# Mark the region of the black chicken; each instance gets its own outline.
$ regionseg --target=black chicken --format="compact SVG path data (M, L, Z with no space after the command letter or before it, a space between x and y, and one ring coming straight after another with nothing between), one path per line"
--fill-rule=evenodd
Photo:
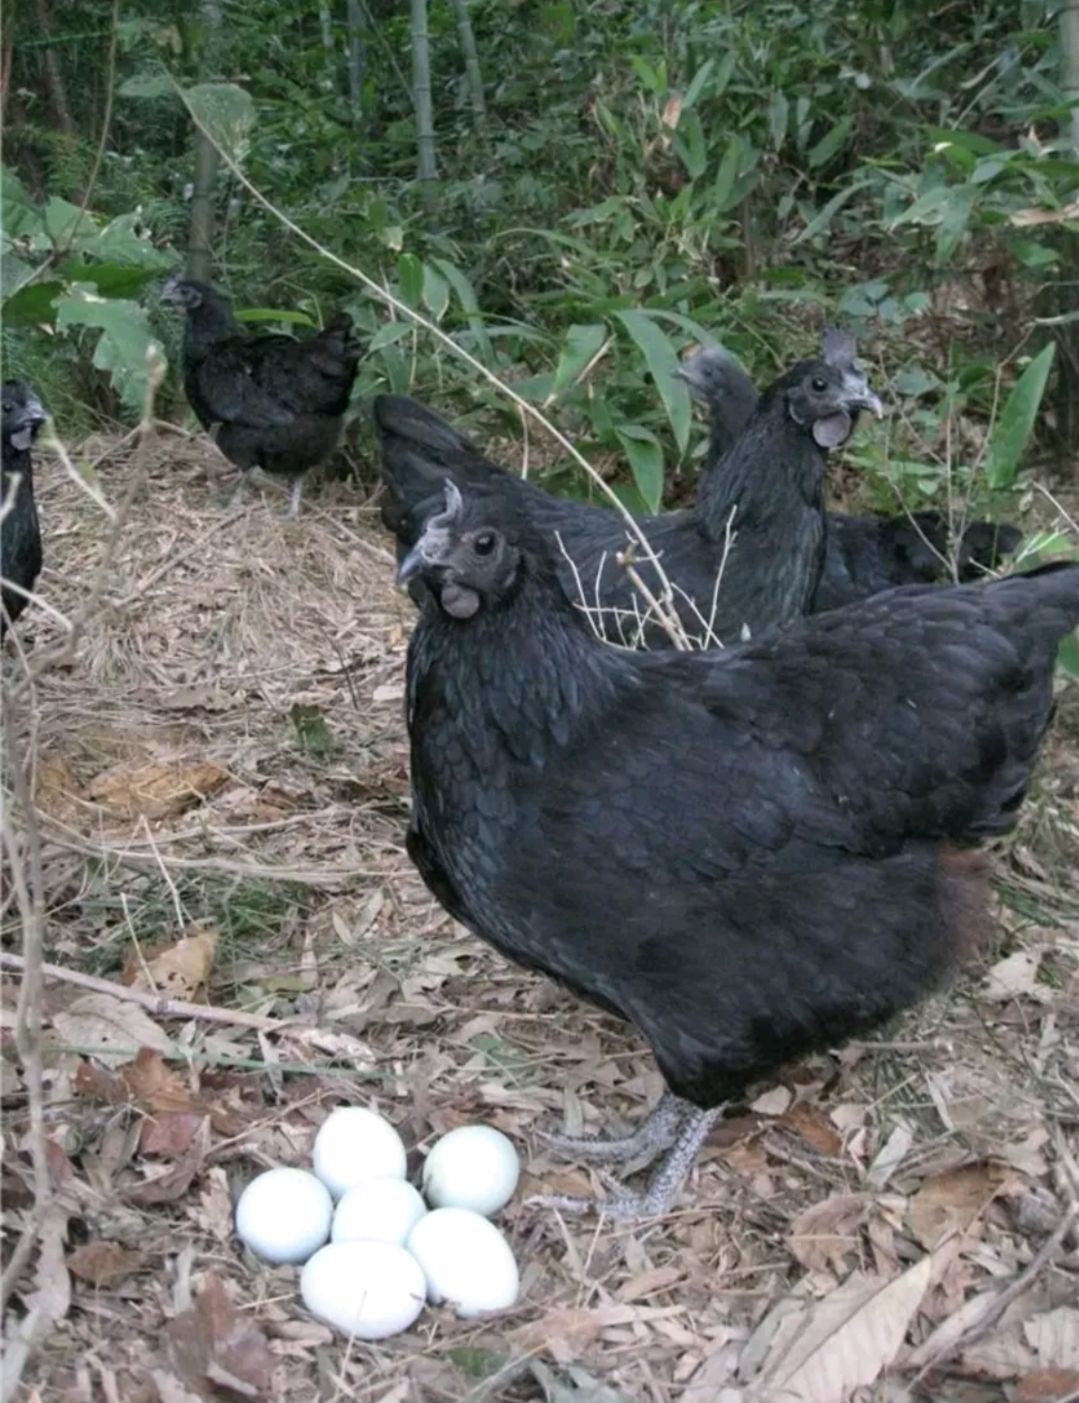
M33 588L42 566L42 543L34 492L31 446L38 431L45 421L46 414L36 394L23 381L4 381L2 388L2 491L0 502L3 519L0 528L0 573L3 577L0 637L9 622L14 623L29 602L27 595Z
M629 652L600 644L565 597L553 552L516 494L489 487L458 490L450 483L444 512L430 519L398 576L423 580L427 594L409 650L407 696L413 803L407 849L430 889L451 914L515 961L540 970L636 1025L651 1043L669 1091L629 1142L569 1142L578 1153L611 1160L669 1151L642 1195L622 1194L603 1207L622 1216L662 1212L671 1204L722 1105L789 1060L870 1031L938 983L986 915L978 855L956 849L1012 827L1048 720L1056 644L1079 619L1079 566L1056 566L980 586L900 588L723 652Z
M859 410L882 408L856 363L853 338L832 328L825 333L821 357L797 363L764 392L719 470L704 477L695 508L637 519L673 589L672 607L690 638L706 644L759 635L810 610L825 553L822 490L827 451L846 440ZM642 609L642 596L617 558L627 545L627 525L616 512L552 495L514 478L537 527L560 542L559 576L568 595L599 618L604 635L661 646L671 640ZM425 517L438 506L431 494L448 476L459 485L509 477L477 452L470 442L427 409L404 397L380 396L373 403L382 452L382 476L389 492L382 516L404 549L415 539ZM651 562L638 550L637 569L652 595L660 594L661 583Z
M292 478L289 516L298 514L306 473L330 455L338 440L358 366L359 352L351 339L353 328L347 313L336 316L324 329L303 341L275 333L248 334L234 319L228 300L210 284L173 276L162 289L162 301L181 307L187 313L183 343L184 390L203 428L214 432L220 450L245 473L256 466L269 473Z
M922 511L903 516L828 514L825 561L813 608L816 613L835 608L897 585L949 580L953 537L947 516L935 511ZM710 346L687 360L679 371L696 395L709 406L711 434L702 486L712 471L720 471L721 459L745 428L757 400L755 388L746 373L722 350ZM955 546L957 573L961 580L980 579L1018 546L1023 534L1013 525L979 521L967 525Z

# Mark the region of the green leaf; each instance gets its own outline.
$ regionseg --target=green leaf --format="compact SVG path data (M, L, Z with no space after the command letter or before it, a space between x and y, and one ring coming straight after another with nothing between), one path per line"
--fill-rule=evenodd
M666 90L666 80L663 63L657 71L646 59L638 55L630 55L630 62L639 80L649 91L658 96L662 95Z
M784 93L780 91L774 91L771 96L768 109L768 122L773 145L777 150L781 148L787 136L789 117L789 103Z
M423 300L435 321L440 323L449 305L450 293L448 282L426 262L423 266Z
M55 302L58 296L65 291L64 285L56 281L30 283L21 287L3 302L2 319L5 325L11 327L50 324L55 320Z
M415 310L419 308L423 292L423 263L414 253L402 253L398 260L398 294L404 303Z
M106 297L133 298L155 277L155 273L126 263L108 262L87 262L79 258L65 259L57 268L58 275L68 283L82 283L91 284L99 294Z
M679 450L684 452L688 443L691 420L691 406L688 388L678 374L679 363L674 344L651 316L641 310L622 310L616 314L643 354L665 407Z
M739 169L742 153L742 140L736 136L729 142L723 157L711 192L710 203L717 213L725 212L735 202L732 196Z
M41 224L40 212L17 176L8 166L4 165L0 170L0 214L4 233L12 238L20 237L34 230L40 230Z
M939 262L947 260L967 229L971 213L978 198L978 189L972 185L961 185L954 188L949 199L941 206L941 218L936 240L936 255Z
M825 164L836 155L846 141L853 124L853 118L849 115L841 118L809 151L807 157L811 169Z
M1072 678L1079 679L1079 639L1073 634L1063 639L1058 648L1057 661L1062 671Z
M238 321L251 323L274 322L313 328L317 328L317 322L309 314L297 310L254 307L236 310L235 315Z
M368 352L375 352L386 346L392 345L411 334L414 329L411 323L404 321L393 321L380 326L368 340Z
M658 513L662 498L664 472L662 448L654 434L636 425L617 425L615 431L626 452L636 485L649 511L654 514Z
M683 112L674 140L675 148L691 180L698 180L706 170L708 157L707 148L700 119L696 112Z
M683 111L692 107L702 93L715 65L715 60L709 58L698 70L691 81L683 100Z
M1053 362L1056 345L1051 341L1028 365L1015 384L993 429L989 445L987 478L990 488L997 489L1010 486L1015 480L1022 456L1034 426Z
M451 262L443 258L433 257L430 261L448 282L456 295L476 340L477 346L483 356L490 360L492 354L491 347L485 331L483 319L475 293L471 283L465 274Z
M795 244L806 241L827 230L836 213L860 190L870 183L867 179L854 182L834 196L822 207L801 232L792 242Z
M331 755L336 748L336 742L332 732L318 707L310 704L294 703L290 710L289 715L297 734L301 748L304 752L317 758L323 759Z
M92 237L81 237L77 246L81 254L154 272L163 272L176 266L176 254L157 249L152 242L137 232L142 222L136 213L128 213L114 218L102 229L93 233Z
M148 72L134 75L125 80L117 90L119 96L146 99L174 95L175 91L172 81L165 74L158 72Z
M77 287L57 302L57 328L63 330L78 326L101 329L93 357L94 367L109 372L112 382L124 404L139 415L144 408L150 362L164 363L164 352L159 342L151 335L146 311L132 301L104 299Z
M78 233L79 238L96 235L98 227L92 215L83 211L77 206L59 197L49 198L42 211L42 217L46 233L55 247L70 245Z
M246 90L233 83L203 83L184 90L185 100L194 116L220 151L239 165L247 154L250 134L255 124L256 112L254 101Z
M595 324L573 324L568 328L553 382L552 393L556 397L572 385L601 348L607 331L602 323Z

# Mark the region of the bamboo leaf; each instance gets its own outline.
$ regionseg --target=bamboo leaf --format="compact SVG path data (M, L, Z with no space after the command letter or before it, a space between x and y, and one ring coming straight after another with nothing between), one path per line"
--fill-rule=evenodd
M989 486L995 489L1007 487L1014 482L1022 456L1034 426L1054 359L1055 343L1051 341L1027 366L1013 388L992 432L989 448L987 475Z
M616 314L643 354L665 407L679 450L684 451L688 443L691 421L691 408L689 392L685 382L677 375L678 359L674 345L665 333L647 313L639 310L623 310Z
M246 90L233 83L204 83L185 89L185 99L190 109L218 149L237 163L241 163L247 152L250 134L255 124L256 112L253 100Z
M626 452L636 485L650 513L657 513L661 503L664 477L662 448L654 435L649 431L634 425L619 425L615 430Z
M552 387L552 394L555 398L574 383L602 346L606 333L605 325L600 324L574 324L569 327L559 359Z

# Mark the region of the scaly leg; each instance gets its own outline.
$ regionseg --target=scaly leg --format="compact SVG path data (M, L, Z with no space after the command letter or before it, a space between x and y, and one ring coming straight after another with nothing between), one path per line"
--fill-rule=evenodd
M602 1200L571 1196L546 1195L532 1196L525 1202L530 1205L553 1208L572 1213L593 1211L622 1221L661 1216L670 1210L710 1130L722 1114L722 1107L704 1110L694 1106L685 1113L674 1142L642 1192L629 1191L619 1184L612 1185L616 1190L613 1198Z
M580 1159L587 1162L627 1164L639 1159L646 1165L674 1143L683 1117L694 1109L691 1104L680 1100L669 1091L663 1094L657 1104L631 1135L622 1138L574 1137L546 1134L541 1135L542 1142L564 1158Z

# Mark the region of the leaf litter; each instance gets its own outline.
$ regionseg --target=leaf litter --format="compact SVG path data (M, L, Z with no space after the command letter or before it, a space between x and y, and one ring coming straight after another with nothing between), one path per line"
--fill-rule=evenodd
M463 1322L431 1310L409 1334L376 1347L349 1346L305 1315L296 1299L297 1272L256 1263L230 1231L234 1198L255 1172L277 1163L305 1164L320 1120L342 1100L375 1105L420 1149L453 1125L484 1119L522 1147L528 1188L587 1192L591 1175L549 1156L535 1131L631 1127L658 1093L655 1065L634 1034L540 979L510 968L437 909L401 852L409 792L400 700L411 607L391 586L392 565L371 506L339 486L313 496L299 523L282 525L276 498L252 502L230 532L217 532L216 461L204 443L167 440L149 469L155 513L135 513L115 563L115 597L129 602L90 620L74 669L46 672L37 683L35 792L44 836L48 960L123 984L151 1005L49 982L42 1011L45 1106L54 1201L8 1311L8 1347L29 1352L25 1383L42 1398L84 1398L89 1376L131 1403L239 1398L598 1403L1057 1403L1077 1386L1074 1237L1012 1299L989 1338L971 1335L1035 1260L1078 1190L1065 1148L1077 1122L1079 895L1050 853L1075 838L1079 704L1062 694L1058 744L1000 871L1002 925L956 986L874 1042L806 1063L730 1112L706 1148L684 1201L666 1222L630 1228L530 1214L516 1201L502 1217L524 1272L522 1301L497 1322ZM70 614L105 541L65 474L42 474L42 502L58 535L46 582L51 601ZM26 1085L13 1054L4 1061L5 1241L34 1220ZM214 549L184 554L163 576L162 520ZM167 999L220 1012L225 1021L162 1014ZM13 994L0 994L4 1048L12 1053ZM33 645L54 641L51 619L32 616ZM33 1304L51 1324L23 1338Z

